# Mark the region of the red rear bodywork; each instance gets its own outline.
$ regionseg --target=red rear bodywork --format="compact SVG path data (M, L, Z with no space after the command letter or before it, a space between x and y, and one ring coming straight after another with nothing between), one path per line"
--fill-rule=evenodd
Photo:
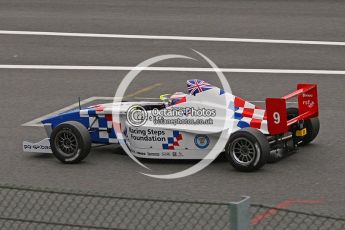
M268 130L271 135L274 135L286 133L291 125L301 120L305 120L313 117L317 117L319 112L318 107L317 84L297 84L297 90L287 95L280 98L266 98L266 109ZM287 119L286 101L294 97L298 97L298 107L299 115L296 117L290 120Z

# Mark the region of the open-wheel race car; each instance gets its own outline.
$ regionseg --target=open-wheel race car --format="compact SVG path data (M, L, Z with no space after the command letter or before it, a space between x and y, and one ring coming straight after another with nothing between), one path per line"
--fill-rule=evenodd
M313 141L318 134L319 130L317 88L316 84L298 84L295 91L280 98L266 98L266 110L227 92L202 80L195 79L187 81L189 93L175 93L165 100L156 102L150 101L118 102L96 105L77 109L59 114L42 121L47 133L48 137L36 143L23 141L23 150L27 152L52 152L56 158L65 163L76 163L81 161L87 156L94 145L101 145L118 144L120 136L134 157L142 158L165 159L203 159L215 147L223 128L232 129L223 146L217 147L217 151L224 154L234 168L241 171L253 171L262 167L265 163L277 161L283 157L286 152L290 152ZM213 123L207 125L187 125L180 121L191 117L184 109L183 117L176 123L176 117L170 117L175 123L155 123L150 119L139 125L132 123L130 111L138 111L137 107L144 109L146 118L151 117L156 113L170 111L175 108L196 108L214 112L231 115L225 120L229 123L225 127L218 116L214 118ZM297 96L297 107L287 108L287 100ZM114 121L115 114L120 118L119 122Z

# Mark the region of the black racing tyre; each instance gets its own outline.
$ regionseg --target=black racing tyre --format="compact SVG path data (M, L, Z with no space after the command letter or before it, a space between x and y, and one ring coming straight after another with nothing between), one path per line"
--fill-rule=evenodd
M303 146L308 144L314 140L317 136L319 132L320 126L319 119L316 117L312 118L311 118L304 121L304 128L308 129L307 130L307 132L306 136L303 137L302 142L300 145ZM287 108L287 113L288 119L291 119L297 116L298 116L298 109L293 107L289 108Z
M225 154L227 158L231 164L234 168L240 171L249 172L257 170L263 166L266 162L269 155L270 150L268 141L264 134L257 129L249 128L243 128L231 134L230 138L225 148Z
M58 159L62 162L68 164L77 163L81 161L89 154L91 147L91 139L88 131L85 126L78 122L74 121L69 121L60 124L53 130L50 138L50 142L53 154Z

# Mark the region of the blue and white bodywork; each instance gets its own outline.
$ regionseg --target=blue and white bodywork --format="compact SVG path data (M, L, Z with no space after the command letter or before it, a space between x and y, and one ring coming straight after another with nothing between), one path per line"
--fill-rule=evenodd
M23 141L23 150L29 152L53 152L58 159L65 163L75 163L85 158L90 150L91 145L107 144L119 144L119 136L134 156L141 158L174 159L203 159L217 143L221 133L225 130L230 130L223 146L217 148L218 153L225 151L235 168L247 170L258 169L266 162L271 149L267 137L271 136L269 130L266 111L253 104L201 80L195 79L187 81L188 94L178 92L172 95L168 101L150 102L146 101L124 102L118 102L95 105L58 114L42 121L49 137L37 143ZM139 125L133 123L128 111L135 112L137 107L145 111L145 122ZM197 120L191 116L194 111L204 111ZM179 116L171 115L173 111L183 111ZM232 137L241 136L233 140L237 144L229 143ZM230 137L231 133L237 134ZM193 122L187 122L192 118Z

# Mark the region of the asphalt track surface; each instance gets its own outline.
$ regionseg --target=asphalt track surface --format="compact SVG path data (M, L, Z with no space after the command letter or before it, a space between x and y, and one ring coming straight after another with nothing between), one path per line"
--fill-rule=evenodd
M317 83L319 88L321 131L314 143L302 149L297 153L275 164L268 164L262 170L252 173L241 173L236 171L224 160L218 160L201 172L185 178L173 180L159 180L140 175L144 170L114 146L94 149L83 163L76 165L63 165L50 155L22 153L22 140L38 140L46 136L42 128L24 127L21 124L76 102L78 96L84 99L94 96L113 96L117 86L128 71L60 70L0 69L0 106L1 110L0 131L0 182L5 183L129 194L137 197L144 196L231 201L238 200L242 194L253 197L253 202L274 205L286 199L321 200L321 204L305 205L296 205L290 208L345 216L345 167L344 116L345 110L344 75L241 73L225 73L235 94L249 100L263 100L267 97L276 97L284 95L295 88L298 82ZM345 2L341 1L126 1L6 1L0 0L0 30L73 32L88 33L220 37L307 40L328 41L345 41ZM134 66L148 58L158 55L175 53L193 57L202 61L174 60L163 61L155 66L188 67L209 68L192 49L196 50L206 55L220 67L229 68L290 69L305 70L311 69L334 70L345 70L345 47L317 45L188 41L35 36L14 35L0 35L0 65ZM199 78L219 85L215 73L160 71L146 71L128 88L127 95L159 82L161 86L137 95L141 97L156 97L160 94L186 90L185 81L191 78ZM156 173L175 172L193 165L193 162L145 162Z

